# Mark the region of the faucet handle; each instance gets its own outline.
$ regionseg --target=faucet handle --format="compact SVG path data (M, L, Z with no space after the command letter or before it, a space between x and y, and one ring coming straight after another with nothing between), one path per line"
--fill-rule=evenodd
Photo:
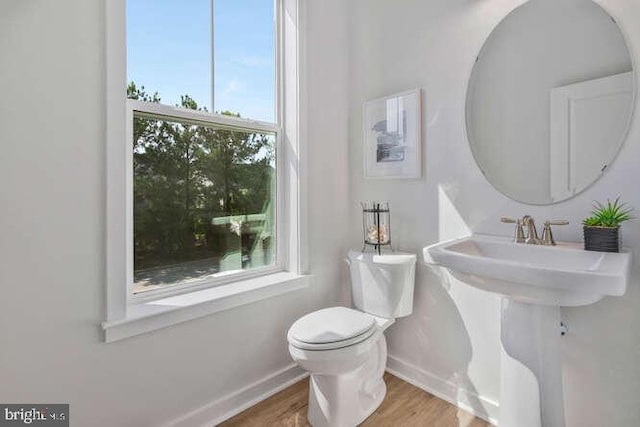
M522 223L520 219L515 219L507 217L501 217L501 222L506 223L514 223L516 224L515 229L514 242L517 243L524 243L525 241L524 231L523 228Z
M556 244L552 234L551 225L568 225L570 221L564 220L556 220L552 221L548 220L544 222L544 227L542 237L542 245L552 246Z
M568 225L570 221L566 220L547 220L545 223L545 227L547 223L550 225Z

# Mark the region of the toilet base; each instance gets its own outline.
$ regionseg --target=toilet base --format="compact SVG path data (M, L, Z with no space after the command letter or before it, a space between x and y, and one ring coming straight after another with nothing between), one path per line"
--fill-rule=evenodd
M355 370L337 375L324 375L314 374L310 375L309 388L308 421L314 427L353 427L361 423L373 413L381 404L386 394L386 385L383 379L384 370L386 366L386 341L384 335L380 334L378 341L372 352L372 357L363 365Z

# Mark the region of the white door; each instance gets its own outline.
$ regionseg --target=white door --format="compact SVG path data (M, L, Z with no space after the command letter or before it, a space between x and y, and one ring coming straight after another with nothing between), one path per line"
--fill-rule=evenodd
M616 154L625 135L630 116L633 93L633 73L629 72L551 89L550 145L550 170L551 196L552 200L561 200L579 192L592 183L606 168Z

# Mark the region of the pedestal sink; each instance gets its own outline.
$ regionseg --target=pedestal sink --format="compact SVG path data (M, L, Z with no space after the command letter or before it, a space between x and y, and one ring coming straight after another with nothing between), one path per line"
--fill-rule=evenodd
M477 234L424 247L423 252L425 263L444 267L456 278L467 284L502 296L501 337L502 349L501 380L500 427L561 427L565 426L560 349L560 306L582 306L592 304L607 296L622 296L626 291L631 265L631 252L611 253L584 251L580 243L559 243L555 246L543 246L514 243L511 238Z

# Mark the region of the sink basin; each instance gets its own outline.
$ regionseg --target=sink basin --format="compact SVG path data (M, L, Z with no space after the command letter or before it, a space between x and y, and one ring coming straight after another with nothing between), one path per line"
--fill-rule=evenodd
M591 304L608 295L621 297L626 291L631 264L631 252L612 253L585 251L580 243L559 243L555 246L544 246L515 243L508 237L502 237L477 234L462 238L435 244L424 248L424 260L429 264L438 265L448 269L454 277L472 286L502 295L516 301L533 304L565 306L578 306Z
M501 319L501 392L499 426L504 427L565 427L560 344L561 306L582 306L594 303L606 296L622 296L626 290L631 267L631 252L611 253L585 251L578 243L560 243L556 246L543 246L514 243L510 238L478 234L435 244L423 249L425 263L446 268L456 278L467 284L502 296Z

